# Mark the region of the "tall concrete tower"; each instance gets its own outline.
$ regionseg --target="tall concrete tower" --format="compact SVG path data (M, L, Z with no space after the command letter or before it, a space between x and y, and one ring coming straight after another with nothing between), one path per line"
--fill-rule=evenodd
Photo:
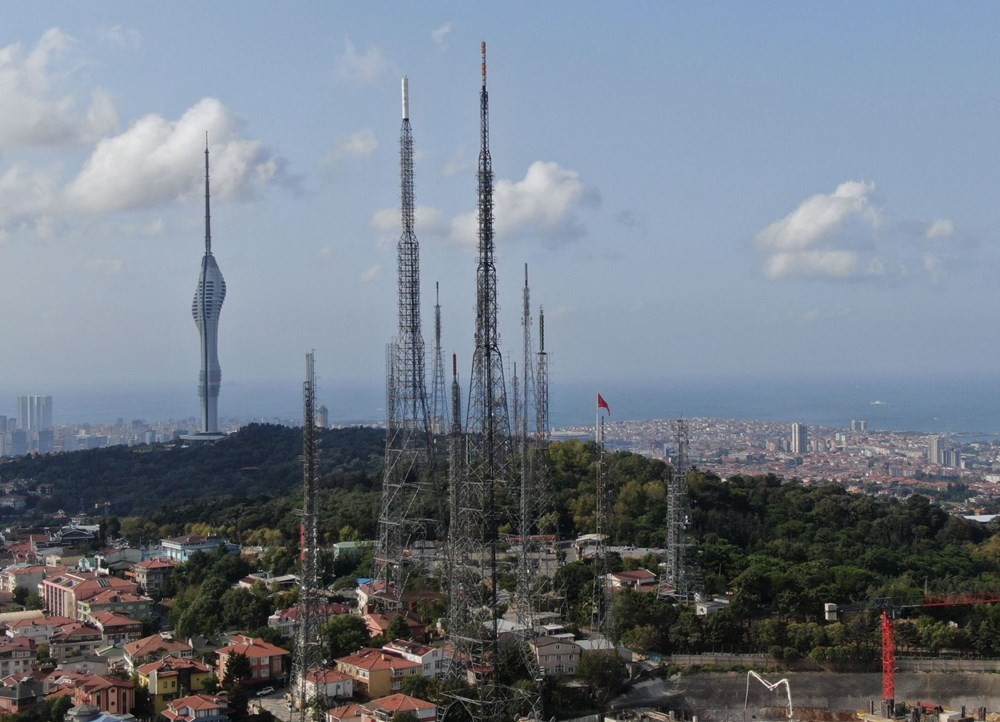
M218 358L218 328L220 312L225 298L226 288L224 279L211 250L209 172L209 151L206 138L205 159L205 252L202 260L200 276L192 305L192 314L200 335L201 367L199 378L199 393L201 412L200 434L218 434L218 399L221 382L221 370Z

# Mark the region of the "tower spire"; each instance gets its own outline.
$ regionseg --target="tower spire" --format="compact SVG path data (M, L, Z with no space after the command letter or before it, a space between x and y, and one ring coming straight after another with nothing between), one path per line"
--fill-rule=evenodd
M205 246L206 254L211 254L211 235L210 212L210 198L209 175L209 156L208 133L206 130L205 161Z

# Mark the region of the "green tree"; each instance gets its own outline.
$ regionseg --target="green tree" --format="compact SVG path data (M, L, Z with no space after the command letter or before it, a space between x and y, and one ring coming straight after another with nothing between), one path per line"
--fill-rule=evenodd
M332 616L321 628L328 658L332 660L352 653L363 647L369 639L369 634L363 618L353 615L346 614Z
M596 650L582 655L577 666L577 676L590 690L592 699L602 710L606 710L610 699L620 693L625 688L625 673L623 661L615 650Z

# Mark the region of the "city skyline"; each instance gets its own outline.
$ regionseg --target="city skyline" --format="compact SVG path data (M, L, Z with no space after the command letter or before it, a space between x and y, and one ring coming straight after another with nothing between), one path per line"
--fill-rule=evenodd
M745 7L731 3L647 7L630 15L600 4L515 5L510 17L459 4L356 12L311 2L271 15L264 4L199 7L200 24L169 7L11 8L0 44L0 263L10 297L33 299L5 318L5 335L21 340L0 365L5 386L53 390L70 379L82 385L188 384L197 347L186 316L197 231L203 134L209 132L221 242L217 254L230 279L225 338L220 351L229 384L298 383L300 353L316 348L321 385L382 384L385 340L394 328L394 241L399 237L397 158L398 82L408 74L422 129L414 150L420 189L415 228L422 241L423 317L433 318L432 282L440 281L443 346L470 367L474 326L478 42L489 40L496 113L493 122L501 344L517 357L519 268L531 265L533 299L545 309L554 384L630 380L829 376L841 370L878 375L988 374L999 349L991 313L1000 221L992 209L996 54L991 33L1000 9L981 2L957 12L930 4L829 7ZM941 328L941 343L929 343L914 328Z

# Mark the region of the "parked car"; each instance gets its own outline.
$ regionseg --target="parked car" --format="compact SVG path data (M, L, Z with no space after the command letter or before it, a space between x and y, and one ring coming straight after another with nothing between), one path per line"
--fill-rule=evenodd
M262 688L256 692L256 696L261 697L269 695L274 693L275 691L274 687L270 686L267 686Z

